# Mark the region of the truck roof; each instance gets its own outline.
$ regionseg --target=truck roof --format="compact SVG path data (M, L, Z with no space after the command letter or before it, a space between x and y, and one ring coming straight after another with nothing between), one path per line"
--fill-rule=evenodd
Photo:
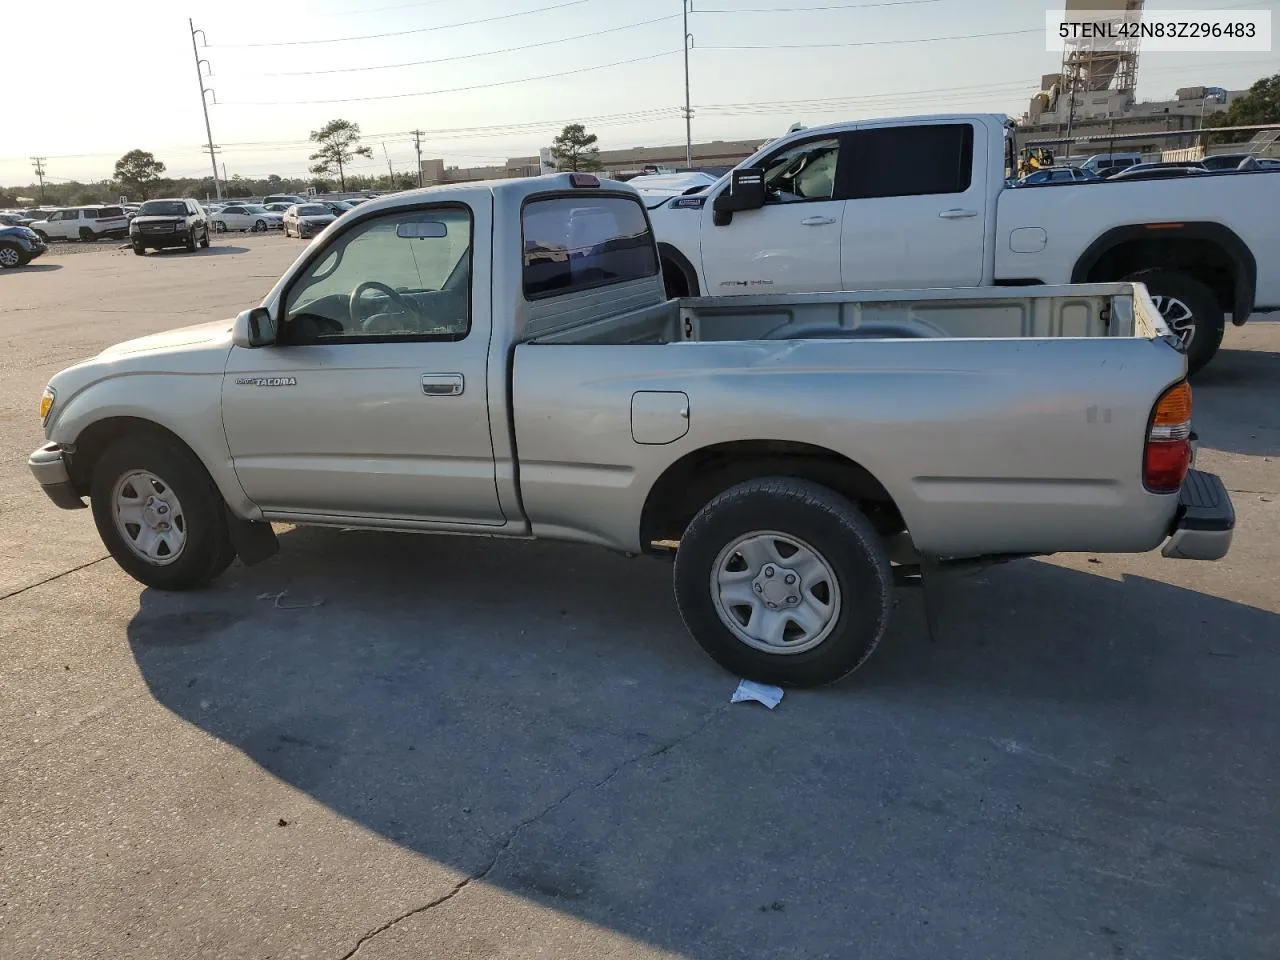
M908 124L924 122L971 122L977 120L985 120L999 126L1004 126L1008 121L1007 115L995 113L965 113L961 114L942 114L910 115L890 117L866 117L854 120L844 120L821 125L806 127L801 130L784 134L775 139L774 143L793 136L807 136L815 133L836 132L863 124Z
M455 184L442 184L400 192L368 201L359 206L360 211L389 211L430 201L445 193L449 198L465 202L501 197L503 202L520 203L528 196L542 193L580 189L586 191L598 188L575 186L572 173L564 172L533 177L496 179ZM597 174L589 174L598 178L599 188L639 194L633 188L622 182L604 178Z

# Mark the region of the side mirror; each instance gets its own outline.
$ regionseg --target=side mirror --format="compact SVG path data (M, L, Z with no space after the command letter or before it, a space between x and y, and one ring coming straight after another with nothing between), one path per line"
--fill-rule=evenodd
M736 168L732 173L729 187L717 196L713 204L713 222L717 225L731 224L734 212L756 210L764 206L766 197L763 168Z
M234 322L232 336L234 345L244 348L256 348L273 344L277 336L277 325L274 317L268 309L263 307L256 307L239 313Z

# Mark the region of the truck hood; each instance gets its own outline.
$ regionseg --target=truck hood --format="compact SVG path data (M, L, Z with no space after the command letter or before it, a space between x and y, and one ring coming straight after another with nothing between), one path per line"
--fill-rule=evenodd
M167 354L181 348L201 348L216 345L220 347L228 346L233 323L230 319L185 327L146 336L113 345L100 353L96 359L112 359L128 355L147 354Z

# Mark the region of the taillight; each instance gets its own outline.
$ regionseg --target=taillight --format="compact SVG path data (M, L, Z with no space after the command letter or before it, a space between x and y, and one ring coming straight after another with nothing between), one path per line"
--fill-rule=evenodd
M1190 386L1186 381L1181 381L1165 391L1158 400L1153 410L1144 452L1143 481L1147 490L1156 493L1171 493L1179 490L1190 466L1191 456L1190 436L1191 430L1192 398Z

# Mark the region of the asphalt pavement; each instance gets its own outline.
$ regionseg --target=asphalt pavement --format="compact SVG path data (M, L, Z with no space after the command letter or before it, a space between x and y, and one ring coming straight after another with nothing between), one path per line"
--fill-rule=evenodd
M1280 697L1280 323L1229 328L1223 352L1194 384L1201 467L1223 475L1239 519L1232 554L1213 565L1142 556L1072 556L1022 561L946 580L937 594L939 630L929 638L918 592L901 591L887 639L861 673L834 688L789 692L776 710L727 702L735 683L687 637L671 598L669 564L573 546L281 527L282 552L257 568L234 567L209 590L177 596L140 588L106 557L87 511L57 511L31 481L24 459L42 440L35 404L50 374L123 338L228 316L256 302L304 246L278 236L229 235L196 254L61 249L0 281L0 703L0 958L451 958L980 958L984 960L1280 957Z

